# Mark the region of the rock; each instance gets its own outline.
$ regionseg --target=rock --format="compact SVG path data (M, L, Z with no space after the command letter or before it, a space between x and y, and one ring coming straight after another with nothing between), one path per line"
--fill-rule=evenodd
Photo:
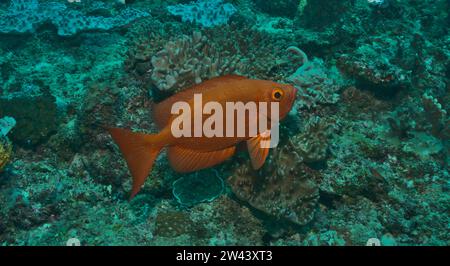
M50 136L55 133L58 125L57 120L57 109L54 97L49 93L48 89L42 89L42 92L38 95L31 96L23 94L8 98L4 97L0 98L0 117L7 116L14 117L17 122L16 127L10 132L10 137L13 142L26 147L33 147L47 141Z

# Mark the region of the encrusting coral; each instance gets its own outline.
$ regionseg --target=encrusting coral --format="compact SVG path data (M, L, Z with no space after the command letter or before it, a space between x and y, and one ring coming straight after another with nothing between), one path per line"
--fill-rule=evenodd
M319 191L316 183L319 178L319 173L301 162L301 156L289 145L288 145L274 152L267 165L261 171L256 172L247 165L243 165L236 169L228 180L233 192L239 199L247 202L253 207L277 219L286 220L299 225L304 225L310 222L314 217L319 197Z
M68 8L65 4L57 2L49 2L41 3L37 0L12 0L7 13L0 17L0 33L18 33L35 32L37 27L49 22L57 28L58 35L63 36L70 36L85 30L108 30L116 27L125 25L138 18L149 16L149 13L135 9L127 8L121 11L120 14L114 17L94 16L88 16L77 10Z
M222 25L227 24L230 18L237 10L232 3L223 3L223 0L198 0L189 4L184 4L172 5L167 7L168 10L172 15L181 16L183 22L194 22L199 24L205 27L210 27Z
M358 83L364 86L380 91L392 93L397 91L398 89L407 87L411 82L411 75L414 64L414 58L407 56L411 49L411 44L407 43L411 40L402 40L391 38L379 38L377 37L370 42L362 44L351 54L344 54L340 56L337 63L340 70L346 74L355 78Z
M294 151L300 156L300 161L309 163L322 161L326 159L328 149L330 130L331 132L330 125L327 121L318 117L312 117L306 124L302 132L292 137L289 141L293 147Z
M300 61L301 65L294 74L293 74L287 79L294 84L301 91L298 93L297 106L300 108L308 108L308 109L316 107L321 104L335 104L339 99L339 95L338 93L342 87L342 79L338 71L334 68L329 69L325 67L323 60L316 58L314 58L311 62L303 51L296 47L289 47L288 51L294 54Z
M180 178L173 183L173 195L182 206L192 206L202 202L210 202L212 201L221 195L224 189L224 183L222 179L216 173L212 173L214 170L204 170L188 175L184 176Z

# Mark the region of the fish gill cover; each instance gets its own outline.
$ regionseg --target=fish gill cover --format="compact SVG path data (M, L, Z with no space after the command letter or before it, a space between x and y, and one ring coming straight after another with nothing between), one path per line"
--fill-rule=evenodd
M68 239L79 239L82 245L279 245L365 245L369 239L378 238L382 245L450 245L450 233L448 229L450 200L449 147L450 143L449 96L450 61L449 2L445 0L408 1L404 0L217 0L120 1L9 0L0 3L0 245L65 245ZM241 81L241 76L291 85L298 91L289 115L280 124L280 142L277 148L271 149L261 169L254 170L246 148L230 147L235 156L224 152L192 162L200 154L188 153L177 163L192 166L229 156L223 163L202 171L187 174L173 171L174 154L164 150L154 161L151 173L134 199L128 202L132 182L126 161L105 127L125 128L147 134L156 134L166 113L155 116L164 100L186 94L189 87Z

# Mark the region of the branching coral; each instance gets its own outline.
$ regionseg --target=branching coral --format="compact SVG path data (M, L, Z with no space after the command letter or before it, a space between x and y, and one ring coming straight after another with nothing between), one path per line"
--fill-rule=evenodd
M130 8L123 9L117 16L108 17L100 16L87 16L81 12L73 9L69 9L64 3L52 2L41 3L37 0L12 0L9 8L6 13L0 17L0 33L19 33L34 32L38 26L42 25L48 22L54 25L57 29L58 35L63 36L70 36L84 30L108 30L116 27L125 25L138 18L149 16L150 15L146 12Z

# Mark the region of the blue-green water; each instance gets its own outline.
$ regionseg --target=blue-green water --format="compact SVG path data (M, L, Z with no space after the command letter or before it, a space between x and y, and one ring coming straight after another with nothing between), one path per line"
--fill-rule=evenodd
M450 51L449 2L445 0L217 0L121 1L7 0L0 3L0 245L66 245L67 240L77 238L84 245L364 245L375 237L384 245L450 245L449 107ZM196 84L229 74L293 85L299 90L292 110L280 126L280 145L271 151L263 167L256 171L252 169L247 150L242 148L230 159L214 167L185 174L172 170L165 150L159 155L147 180L135 198L128 201L132 182L126 162L105 127L119 127L147 133L159 132L151 114L156 104Z

